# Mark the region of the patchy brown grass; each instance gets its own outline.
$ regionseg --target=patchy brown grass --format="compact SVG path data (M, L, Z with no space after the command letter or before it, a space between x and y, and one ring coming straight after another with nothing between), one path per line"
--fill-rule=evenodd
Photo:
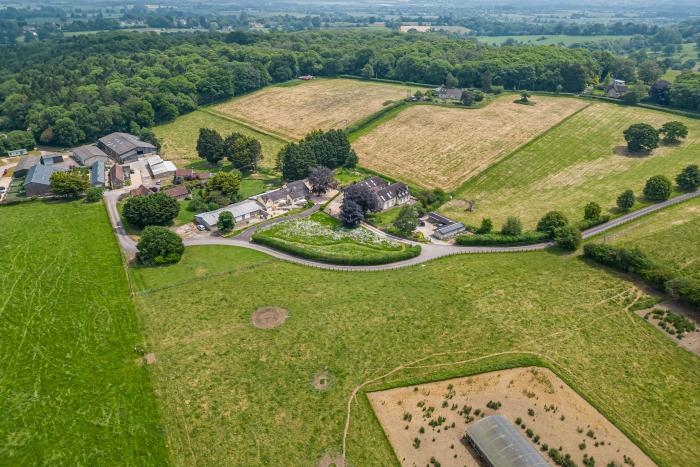
M515 104L513 95L506 95L498 98L488 105L479 109L463 109L434 106L415 106L407 109L358 139L353 145L359 156L361 165L417 186L428 188L438 187L452 191L469 178L481 172L492 164L586 105L582 100L538 96L532 100L537 104L530 106Z
M252 94L237 98L216 107L216 110L255 127L286 137L300 138L312 130L319 129L345 128L351 124L381 110L384 102L391 100L399 100L406 97L408 87L389 84L343 79L320 79L293 86L270 86Z

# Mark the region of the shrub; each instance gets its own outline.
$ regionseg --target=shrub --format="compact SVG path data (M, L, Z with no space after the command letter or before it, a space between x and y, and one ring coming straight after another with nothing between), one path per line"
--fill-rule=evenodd
M476 231L477 234L486 234L491 233L491 232L493 228L493 223L491 219L489 218L486 218L482 219L481 225Z
M232 213L228 211L224 211L219 214L217 225L218 229L222 232L228 232L234 228L235 222L234 217Z
M647 180L646 184L643 191L645 197L649 200L658 202L667 200L670 196L672 192L672 183L664 176L660 175L656 175Z
M584 220L589 221L595 221L599 219L601 215L602 210L599 204L594 202L590 202L585 206L584 211Z
M602 215L594 220L585 220L581 221L576 224L579 230L584 231L589 229L595 226L605 223L609 221L611 217L608 215Z
M506 222L503 226L501 230L501 235L512 236L519 236L522 232L522 224L519 218L511 216L507 218Z
M393 226L397 231L403 235L407 235L413 232L417 227L419 223L419 218L417 210L414 206L408 205L401 208L397 217L393 224Z
M345 197L341 206L340 213L340 218L346 226L351 227L357 227L364 219L364 211L361 206L351 199Z
M91 187L86 190L85 195L85 200L88 202L95 202L99 201L102 197L103 192L103 188L99 187Z
M151 225L167 225L176 217L179 212L179 204L174 198L161 192L145 196L130 197L124 206L123 211L123 215L130 224L140 228Z
M554 236L555 230L564 226L568 224L568 220L561 212L555 211L550 211L541 218L537 225L536 230L540 232L545 232L550 236Z
M576 227L569 225L565 225L554 230L554 239L559 246L567 250L574 251L580 246L582 239L581 232Z
M548 235L541 232L530 231L516 235L505 235L497 233L478 235L462 235L457 237L456 243L463 246L486 246L509 245L523 245L540 243L548 240Z
M676 121L672 121L663 124L659 131L660 134L664 135L663 140L666 143L678 143L682 138L686 138L688 134L688 128L684 123Z
M616 203L619 209L626 211L630 210L634 205L636 200L634 194L632 190L627 190L619 195L617 199Z
M184 246L181 238L177 235L164 227L156 226L148 226L143 231L140 239L137 245L137 257L142 264L149 265L156 265L176 263L180 260L184 250Z
M696 191L700 185L700 170L698 166L694 164L686 167L677 175L676 180L677 185L683 190L689 192Z

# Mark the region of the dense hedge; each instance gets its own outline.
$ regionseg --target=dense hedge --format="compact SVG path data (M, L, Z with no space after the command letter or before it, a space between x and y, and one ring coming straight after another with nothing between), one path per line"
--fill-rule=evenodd
M584 248L584 256L594 261L620 271L636 275L658 289L686 302L697 309L700 309L700 281L674 273L670 269L651 260L638 248L628 249L605 244L586 244Z
M612 218L608 215L602 215L596 219L588 220L582 220L576 224L579 230L584 231L596 226L603 224L607 222Z
M338 257L325 255L321 252L312 249L312 246L306 247L302 247L283 240L257 233L252 236L252 242L267 246L308 260L317 261L329 264L346 265L373 265L386 264L408 259L418 256L421 251L421 246L405 245L405 248L396 251L386 250L383 256L374 258L356 257Z
M461 235L456 238L456 243L463 246L482 246L505 245L522 245L535 244L548 241L550 238L548 234L544 232L529 231L531 232L525 232L519 235L505 235L497 233L470 235Z

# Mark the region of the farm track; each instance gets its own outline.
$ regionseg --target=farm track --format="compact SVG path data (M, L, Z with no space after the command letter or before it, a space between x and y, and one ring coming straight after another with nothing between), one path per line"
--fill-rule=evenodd
M251 242L252 233L261 227L278 223L286 220L302 218L318 211L319 205L315 206L295 215L271 220L260 224L247 230L233 238L210 237L184 240L185 246L215 245L230 246L252 249L269 255L278 259L306 266L329 270L346 271L359 271L363 272L392 270L420 264L443 257L460 254L499 253L507 253L541 251L554 246L554 242L544 242L530 245L514 246L482 246L467 247L447 245L421 244L421 253L416 257L388 264L368 266L350 266L329 264L297 257ZM700 196L700 191L690 192L624 215L600 225L582 232L583 239L587 239L649 214ZM112 226L120 246L129 259L133 258L137 252L136 243L126 232L122 223L117 206L118 198L125 190L116 190L105 194L105 201ZM413 244L414 242L404 241Z

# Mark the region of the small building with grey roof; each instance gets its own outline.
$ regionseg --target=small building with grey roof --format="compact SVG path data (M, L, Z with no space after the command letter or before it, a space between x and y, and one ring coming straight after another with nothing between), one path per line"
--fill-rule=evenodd
M98 140L97 146L112 159L121 164L135 161L145 155L155 153L157 148L153 145L143 141L139 138L133 135L126 133L121 133L117 132L104 136Z
M17 164L15 168L13 173L15 177L22 177L26 176L29 170L36 165L40 164L40 157L28 155L21 158Z
M50 185L51 177L54 173L67 171L61 167L47 166L41 164L37 164L30 168L24 182L24 188L26 196L38 196L50 193Z
M465 440L475 451L484 465L491 467L546 467L550 465L532 445L515 427L508 419L501 415L491 415L468 426L466 431Z
M71 157L79 164L86 167L91 167L95 161L100 160L106 165L110 160L107 154L95 145L85 145L71 149Z
M260 217L266 217L267 214L264 206L255 200L251 199L236 203L211 211L198 214L195 217L195 222L204 226L209 230L213 230L217 228L217 224L219 219L219 215L223 212L230 212L233 216L236 223Z
M99 187L104 188L105 184L105 165L104 161L100 160L96 160L90 167L90 182L92 187Z

